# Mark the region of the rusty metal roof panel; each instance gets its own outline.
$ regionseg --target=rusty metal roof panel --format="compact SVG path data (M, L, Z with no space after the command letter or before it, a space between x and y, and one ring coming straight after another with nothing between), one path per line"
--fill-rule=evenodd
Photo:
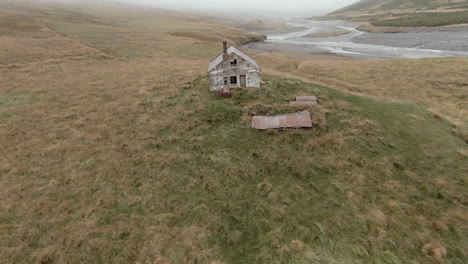
M311 116L309 111L305 111L294 114L283 115L273 116L254 116L252 120L252 127L259 130L272 129L297 128L308 128L312 127L312 123Z

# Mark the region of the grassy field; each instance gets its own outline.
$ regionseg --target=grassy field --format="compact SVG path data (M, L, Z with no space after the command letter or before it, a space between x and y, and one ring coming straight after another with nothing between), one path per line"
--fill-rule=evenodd
M465 103L468 97L468 85L465 72L468 71L468 60L463 58L424 59L416 60L366 61L301 61L282 54L269 54L258 56L263 65L270 65L265 71L270 74L282 75L292 78L299 78L305 81L323 84L350 93L369 96L391 101L404 102L411 102L425 107L451 121L459 132L455 132L468 142L468 105Z
M390 10L415 9L419 10L454 9L459 9L468 8L468 0L362 0L350 5L335 12L337 13L353 11L369 11Z
M457 128L466 122L464 98L466 60L454 59L377 62L304 62L277 57L273 54L256 56L265 71L263 89L235 90L232 98L221 99L208 92L207 67L210 60L220 53L220 40L227 39L232 43L255 37L215 19L158 10L114 7L77 8L68 6L7 5L0 1L0 13L10 16L0 36L0 184L0 263L386 263L464 263L467 257L467 228L466 191L468 164L468 148ZM287 105L296 95L318 95L320 106L311 108L315 125L314 129L258 132L248 128L252 115L286 113L304 110ZM32 26L19 26L25 14L30 14Z
M468 11L459 11L457 12L427 13L406 13L399 14L395 17L380 19L374 18L370 21L372 25L377 26L405 27L433 27L449 25L458 24L468 24Z

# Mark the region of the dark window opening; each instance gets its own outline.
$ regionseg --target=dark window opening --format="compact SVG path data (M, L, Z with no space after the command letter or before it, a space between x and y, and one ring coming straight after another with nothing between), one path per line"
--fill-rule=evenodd
M224 85L227 85L228 83L228 77L224 77Z
M233 84L237 84L237 77L236 76L232 76L231 78L230 76L230 83Z
M231 66L237 66L237 59L235 59L231 61Z

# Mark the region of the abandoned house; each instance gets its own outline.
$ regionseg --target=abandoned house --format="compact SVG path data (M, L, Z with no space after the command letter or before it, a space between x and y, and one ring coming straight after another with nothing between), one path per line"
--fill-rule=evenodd
M210 91L215 91L221 89L226 85L230 88L245 87L251 87L260 88L261 78L260 74L261 70L260 67L255 60L240 50L233 46L227 47L227 42L223 41L223 53L221 54L212 61L209 66L208 73L210 84Z

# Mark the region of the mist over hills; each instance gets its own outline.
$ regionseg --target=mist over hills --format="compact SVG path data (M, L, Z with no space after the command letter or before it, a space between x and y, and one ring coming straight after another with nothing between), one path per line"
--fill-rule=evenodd
M405 9L409 9L413 8L421 10L432 10L439 9L446 10L462 8L468 8L468 1L464 0L362 0L358 2L350 5L333 13L341 13L351 11L380 11L384 10Z
M468 23L468 1L464 0L363 0L331 13L329 15L335 18L344 19L355 21L367 21L376 26L410 27L433 26L440 26L447 25Z

